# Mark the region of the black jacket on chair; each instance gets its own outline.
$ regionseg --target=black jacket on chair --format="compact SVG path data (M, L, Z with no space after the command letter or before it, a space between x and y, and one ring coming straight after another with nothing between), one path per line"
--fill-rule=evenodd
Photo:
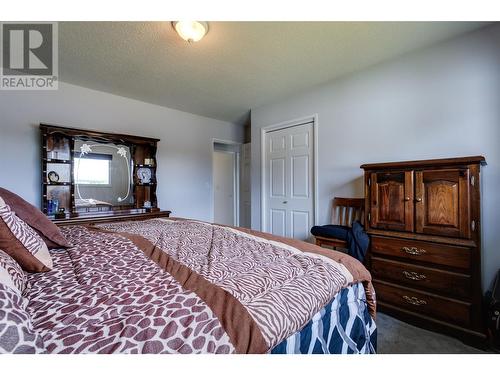
M352 228L348 231L346 240L348 249L348 254L357 259L361 262L363 262L367 252L369 244L369 235L365 232L363 227L359 221L353 221Z
M339 240L346 241L347 245L348 254L362 262L363 262L369 245L369 237L360 222L357 220L353 222L352 227L337 225L330 225L316 226L312 227L311 232L312 235L316 236L339 239Z

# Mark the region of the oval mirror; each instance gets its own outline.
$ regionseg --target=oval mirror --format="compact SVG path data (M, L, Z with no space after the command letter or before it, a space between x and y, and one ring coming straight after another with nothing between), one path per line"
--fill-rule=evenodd
M110 143L99 143L94 141L80 140L76 139L75 144L74 165L75 199L75 212L107 211L119 208L123 209L128 208L134 204L132 191L131 158L131 148L125 145Z

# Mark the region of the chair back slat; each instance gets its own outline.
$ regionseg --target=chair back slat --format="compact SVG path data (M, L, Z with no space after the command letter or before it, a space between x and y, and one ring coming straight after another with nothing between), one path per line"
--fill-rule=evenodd
M354 220L358 220L364 225L364 208L365 200L362 198L345 198L335 197L333 201L332 208L332 224L343 225L351 227Z

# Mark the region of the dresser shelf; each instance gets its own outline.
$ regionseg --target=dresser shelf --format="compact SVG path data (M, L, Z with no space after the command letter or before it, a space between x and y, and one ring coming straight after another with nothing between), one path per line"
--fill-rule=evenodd
M118 221L141 220L165 217L170 217L171 211L152 208L153 209L147 209L143 208L141 209L120 210L103 212L79 213L66 214L65 218L60 218L56 219L53 215L48 217L58 226L80 225L91 225L95 223L114 222Z
M73 162L70 160L60 159L56 159L44 158L41 160L43 161L50 164L70 164Z

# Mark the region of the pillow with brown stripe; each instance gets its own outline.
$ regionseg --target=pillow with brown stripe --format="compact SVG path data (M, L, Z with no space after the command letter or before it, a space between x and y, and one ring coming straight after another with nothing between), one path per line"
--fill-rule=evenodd
M53 266L51 257L46 244L38 234L28 225L14 214L4 201L0 196L0 247L18 263L26 272L42 272L49 271Z
M6 189L0 187L0 196L18 217L31 227L37 231L49 248L53 248L70 247L70 245L58 227L52 222L38 209L19 196Z
M25 274L17 262L5 252L2 250L0 250L0 284L4 284L12 289L22 295L26 288L27 284L27 278Z

